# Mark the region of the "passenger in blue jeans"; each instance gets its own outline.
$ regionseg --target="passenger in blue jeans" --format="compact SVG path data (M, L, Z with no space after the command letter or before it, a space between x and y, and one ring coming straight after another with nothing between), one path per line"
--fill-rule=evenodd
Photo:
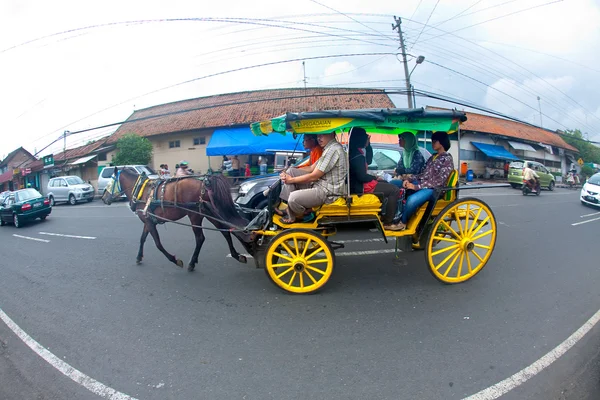
M389 182L402 189L404 180L413 181L412 177L419 174L423 171L425 164L425 158L419 149L416 137L412 132L404 132L398 135L399 144L403 149L401 156L396 169L395 168L396 178Z
M400 222L397 225L399 230L405 229L409 219L416 211L420 207L427 202L434 199L435 189L445 187L449 177L454 168L453 157L447 152L450 148L450 141L446 132L435 132L432 136L432 144L433 148L436 152L426 163L423 172L415 177L413 182L403 181L403 187L407 190L411 190L415 192L408 196Z

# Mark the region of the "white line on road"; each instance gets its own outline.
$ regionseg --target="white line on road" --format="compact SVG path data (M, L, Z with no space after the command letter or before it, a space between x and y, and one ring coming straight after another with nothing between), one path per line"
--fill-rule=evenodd
M71 238L86 239L93 240L91 239L96 239L96 237L85 236L81 236L64 234L53 233L43 232L39 232L39 234L44 235L55 236Z
M0 308L0 317L9 328L30 348L43 359L56 369L66 376L95 394L104 398L112 400L136 400L135 398L121 392L119 392L84 374L60 359L41 345L24 331L9 317Z
M36 241L45 242L47 243L51 241L49 240L36 238L25 236L14 234L12 235L15 237L31 240Z
M600 215L600 212L595 212L597 213L588 214L580 216L580 218L582 218L596 215Z
M573 226L575 226L591 222L595 221L600 220L600 216L599 218L596 218L580 222L571 224Z
M557 360L571 348L591 330L600 320L600 310L598 310L589 320L568 338L552 350L529 366L525 368L508 378L494 385L463 399L464 400L491 400L496 399L529 380Z
M392 253L396 250L392 249L382 249L380 250L371 250L361 251L339 252L335 252L336 257L351 256L372 255L377 254L388 253ZM252 258L254 257L248 254L241 254L248 258ZM231 254L227 254L226 258L232 258ZM399 253L402 250L398 250Z

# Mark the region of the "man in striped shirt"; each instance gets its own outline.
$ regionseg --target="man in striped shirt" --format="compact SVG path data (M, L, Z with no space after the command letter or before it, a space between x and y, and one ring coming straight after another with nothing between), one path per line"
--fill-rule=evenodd
M341 144L335 140L335 133L317 135L318 144L323 148L323 153L317 162L306 169L299 169L293 168L279 175L284 185L280 197L288 203L288 212L281 221L289 224L294 223L298 216L303 216L308 209L332 202L347 192L346 179L348 172L348 166L346 154Z

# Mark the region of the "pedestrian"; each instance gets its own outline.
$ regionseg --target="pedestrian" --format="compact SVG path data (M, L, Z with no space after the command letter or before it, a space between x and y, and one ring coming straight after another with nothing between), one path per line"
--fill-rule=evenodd
M163 171L163 177L164 179L168 179L171 178L171 173L167 164L163 164L164 168Z
M183 177L187 176L192 175L192 170L191 172L188 168L188 162L184 160L183 160L179 163L179 167L176 172L176 177Z
M245 165L245 177L251 177L252 174L251 173L250 165L251 164L247 163Z

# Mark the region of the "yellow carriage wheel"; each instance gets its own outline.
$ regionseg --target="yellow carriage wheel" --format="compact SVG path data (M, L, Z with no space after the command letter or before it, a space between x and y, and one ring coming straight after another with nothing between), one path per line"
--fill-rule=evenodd
M265 252L265 270L269 278L275 285L288 292L296 294L307 294L320 290L327 282L332 274L335 261L335 254L330 245L323 237L309 230L299 229L289 229L283 231L272 239Z
M428 238L425 253L430 271L436 279L448 284L460 283L470 279L483 269L491 256L496 243L497 227L495 217L489 206L484 202L475 198L464 198L456 201L447 206L436 218Z

